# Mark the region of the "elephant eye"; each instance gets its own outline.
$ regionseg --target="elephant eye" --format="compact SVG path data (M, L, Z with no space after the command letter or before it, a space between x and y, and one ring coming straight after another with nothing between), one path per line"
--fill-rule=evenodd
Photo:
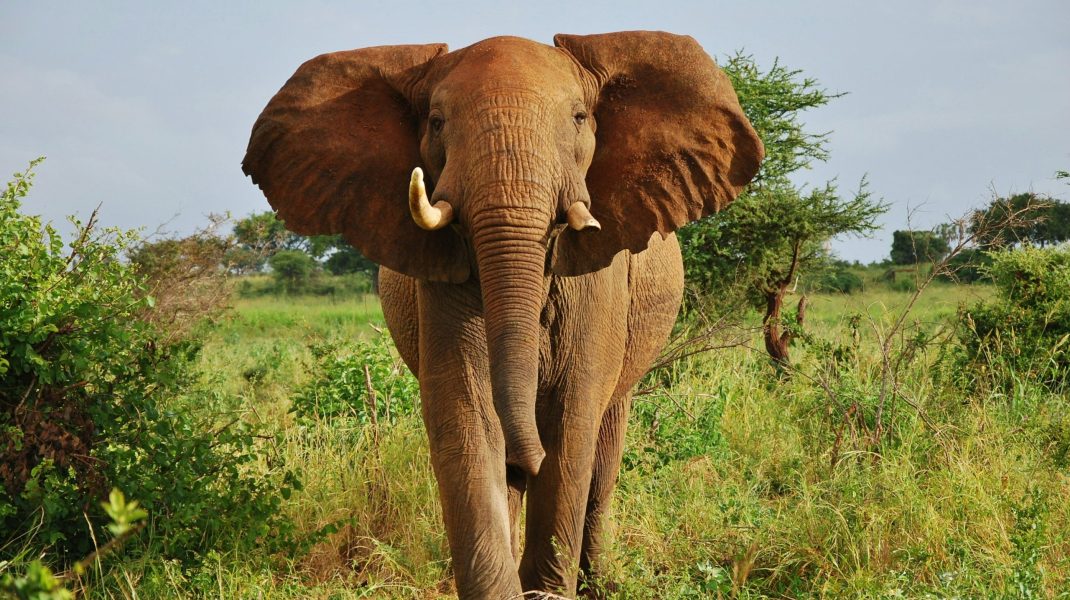
M444 124L444 120L441 116L437 115L432 115L429 119L429 126L432 132L432 133L436 134L440 133Z
M576 125L582 125L586 120L588 116L585 111L579 111L574 114L573 118Z

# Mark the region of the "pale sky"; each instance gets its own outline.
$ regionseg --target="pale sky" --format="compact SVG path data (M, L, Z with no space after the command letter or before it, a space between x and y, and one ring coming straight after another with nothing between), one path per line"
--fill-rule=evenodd
M814 131L831 131L830 161L800 175L797 181L817 185L836 176L847 192L867 173L874 193L892 203L883 231L870 240L840 240L833 245L843 258L869 261L887 257L892 230L905 228L910 209L915 228L931 226L986 202L993 190L1001 194L1031 190L1069 198L1070 185L1053 179L1056 170L1070 170L1070 3L1063 0L1009 2L940 0L901 2L818 1L804 2L550 2L233 2L7 2L0 5L0 174L5 180L35 156L47 155L25 209L58 223L70 212L86 216L100 202L103 224L151 230L170 220L169 229L183 233L205 223L205 213L230 211L235 217L269 208L261 193L241 174L240 165L252 123L269 98L304 60L325 52L385 44L447 42L453 50L495 35L517 35L551 44L554 33L590 33L652 28L692 35L718 60L742 48L767 68L775 58L845 96L804 116Z

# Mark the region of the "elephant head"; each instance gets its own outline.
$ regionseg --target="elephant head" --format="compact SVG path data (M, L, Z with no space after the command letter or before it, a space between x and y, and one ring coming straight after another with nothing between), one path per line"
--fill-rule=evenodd
M539 318L546 295L547 272L573 277L606 267L620 251L642 252L652 235L665 236L682 225L725 207L756 174L764 148L743 114L728 79L693 38L658 32L628 32L587 36L557 35L553 47L518 38L493 38L451 53L441 44L378 47L324 54L303 64L266 107L254 125L243 166L290 229L303 234L340 234L368 257L393 270L423 280L458 283L478 277L483 300L495 408L505 435L507 462L536 475L544 454L536 429L534 411L538 372Z

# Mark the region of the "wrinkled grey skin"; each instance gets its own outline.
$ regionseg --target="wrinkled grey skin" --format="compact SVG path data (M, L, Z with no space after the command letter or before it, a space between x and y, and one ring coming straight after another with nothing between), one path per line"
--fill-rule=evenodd
M380 292L386 320L401 354L420 382L423 410L460 596L495 599L534 589L576 594L578 566L586 575L596 570L602 545L603 521L620 463L631 390L666 341L679 307L683 286L681 258L675 236L653 236L650 248L641 253L620 252L608 268L577 277L554 276L547 268L547 251L559 229L562 190L580 188L594 149L594 128L575 119L575 99L584 97L578 77L559 73L574 67L562 59L518 73L491 62L475 65L482 73L475 78L460 64L436 90L431 109L445 118L438 136L429 128L421 147L436 182L435 200L447 197L460 213L459 227L471 241L477 277L461 284L423 282L385 269L380 272ZM546 455L535 476L507 463L501 422L495 410L492 388L534 386L538 438ZM524 494L528 499L523 557L519 558L518 519ZM443 155L450 155L446 174L441 172Z
M764 151L726 78L694 39L658 32L624 32L586 36L557 35L554 47L516 38L493 38L447 54L443 45L379 47L323 55L305 63L273 98L255 124L243 167L290 227L303 234L339 233L382 265L380 289L384 314L398 350L420 382L423 413L460 597L504 599L531 589L575 595L579 582L597 580L603 544L603 523L620 464L631 390L664 345L680 305L684 275L674 229L727 205L757 172ZM452 223L410 219L403 176L416 165L425 171L433 205L449 203ZM566 217L576 206L591 212L569 228ZM523 545L518 522L524 495L528 498ZM604 229L585 228L593 214Z
M672 235L641 254L620 253L609 268L580 277L545 276L536 295L541 310L537 326L539 376L536 409L539 436L547 454L536 477L528 477L516 467L506 468L503 437L491 395L491 362L488 357L483 297L478 280L460 285L423 282L382 269L379 288L386 319L402 357L420 380L424 417L459 589L466 598L504 598L523 589L555 590L570 595L576 592L578 565L586 574L596 570L602 547L603 521L619 469L632 388L664 345L678 310L684 284L678 244ZM518 519L525 490L528 497L525 549L517 578Z

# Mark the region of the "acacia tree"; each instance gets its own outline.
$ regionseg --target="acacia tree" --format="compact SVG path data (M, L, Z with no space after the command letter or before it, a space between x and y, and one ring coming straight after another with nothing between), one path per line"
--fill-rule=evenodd
M244 260L255 270L261 269L272 256L283 250L293 250L303 252L317 260L322 258L341 241L341 236L302 236L286 229L284 222L278 219L273 211L268 210L250 215L236 222L234 226L234 236L241 250L245 252Z
M801 273L825 265L830 257L824 246L831 238L848 234L864 235L876 230L876 218L888 209L884 203L872 199L863 179L855 193L843 197L834 180L813 188L794 184L789 177L828 157L827 145L828 133L809 132L800 118L801 112L822 106L841 95L822 89L816 81L776 62L764 73L751 56L736 53L723 67L732 81L744 111L764 143L767 156L754 182L724 211L683 228L679 234L689 286L703 296L744 300L743 304L764 311L763 328L766 350L777 365L787 365L795 328L785 327L782 312L786 296L794 291ZM804 321L806 296L801 297L795 316L797 327Z
M910 230L898 230L893 232L893 240L890 255L892 263L898 265L911 265L926 262L934 263L944 258L950 250L949 242L950 238L946 232L936 231Z
M994 198L988 206L972 214L970 229L972 233L980 230L978 224L997 219L1032 206L1031 218L1001 230L987 233L985 238L977 241L996 247L1010 247L1023 242L1039 246L1054 245L1070 240L1070 204L1051 197L1029 192ZM1056 178L1061 178L1059 171Z

